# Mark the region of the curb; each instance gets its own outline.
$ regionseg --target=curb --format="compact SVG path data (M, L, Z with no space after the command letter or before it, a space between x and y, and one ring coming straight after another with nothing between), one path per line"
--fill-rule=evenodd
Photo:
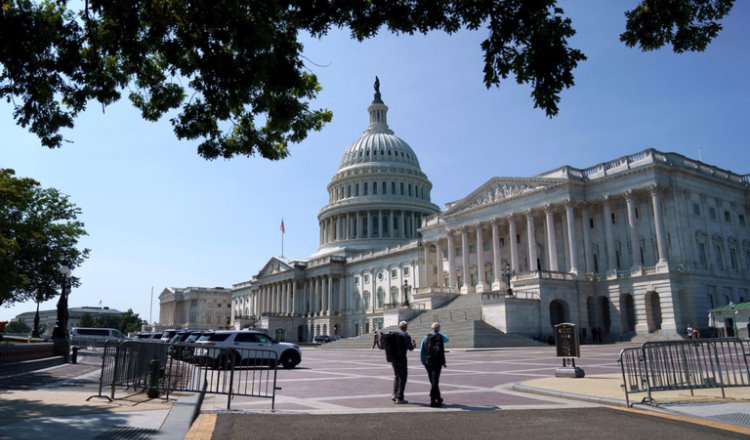
M546 389L533 387L521 384L513 384L512 389L516 391L547 396L588 402L611 406L617 406L628 407L625 400L611 398L586 395L558 391L554 391Z

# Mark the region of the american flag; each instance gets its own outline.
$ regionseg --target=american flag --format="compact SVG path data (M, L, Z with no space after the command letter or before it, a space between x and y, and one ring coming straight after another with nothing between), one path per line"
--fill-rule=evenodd
M282 218L280 226L280 230L283 235L285 232L285 227L283 218Z

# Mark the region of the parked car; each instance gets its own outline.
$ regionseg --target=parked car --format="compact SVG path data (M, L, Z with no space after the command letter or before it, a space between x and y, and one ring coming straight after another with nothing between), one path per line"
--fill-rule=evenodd
M245 330L239 331L227 330L229 331L218 331L202 336L197 340L192 360L197 363L215 368L226 368L231 360L235 366L251 364L259 364L274 367L277 359L281 366L286 369L295 368L301 361L301 351L298 346L290 343L278 342L271 337L262 332ZM220 348L237 349L228 352Z
M194 344L200 336L213 333L213 331L201 330L186 330L182 331L178 331L168 344L170 344L169 353L173 358L178 360L189 361L192 359L195 347L188 344Z
M332 341L331 337L327 335L319 335L314 337L314 342L321 344L327 343Z
M163 342L168 343L175 335L179 330L177 329L168 329L163 332L160 339Z
M71 345L76 347L97 346L102 346L109 342L118 342L128 338L118 330L110 328L93 328L73 327L70 333Z
M162 336L162 332L137 332L132 335L132 339L137 340L143 340L156 341L160 340L161 336Z

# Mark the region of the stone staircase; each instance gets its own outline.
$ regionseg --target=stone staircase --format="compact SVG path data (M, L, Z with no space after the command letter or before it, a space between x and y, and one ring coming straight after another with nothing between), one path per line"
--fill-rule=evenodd
M409 321L408 332L419 345L423 336L429 333L433 322L438 320L441 324L441 331L449 337L451 341L445 346L449 350L453 348L490 348L544 346L548 345L526 337L506 334L488 324L482 320L482 305L479 295L473 294L459 296L440 308L428 310ZM372 347L373 341L373 333L344 339L323 345L321 348L332 349L368 349ZM391 331L398 331L397 327L393 326L382 329L384 333Z

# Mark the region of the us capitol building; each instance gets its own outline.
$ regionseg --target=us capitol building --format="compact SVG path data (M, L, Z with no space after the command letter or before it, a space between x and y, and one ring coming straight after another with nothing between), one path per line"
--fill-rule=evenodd
M329 199L318 215L320 244L317 252L305 259L272 257L252 280L234 285L231 291L231 325L237 328L252 326L265 329L283 340L311 341L316 335L356 336L431 312L459 298L474 297L482 321L507 334L534 337L552 336L555 323L574 322L584 335L594 329L609 341L681 338L687 325L707 329L709 309L750 299L750 232L748 228L750 175L740 175L677 154L648 149L585 169L564 166L532 177L494 177L465 197L446 204L442 211L431 200L432 183L421 169L416 152L387 126L387 111L376 80L374 100L369 107L369 127L344 151L337 171L327 186ZM162 322L169 321L170 298L161 297Z

